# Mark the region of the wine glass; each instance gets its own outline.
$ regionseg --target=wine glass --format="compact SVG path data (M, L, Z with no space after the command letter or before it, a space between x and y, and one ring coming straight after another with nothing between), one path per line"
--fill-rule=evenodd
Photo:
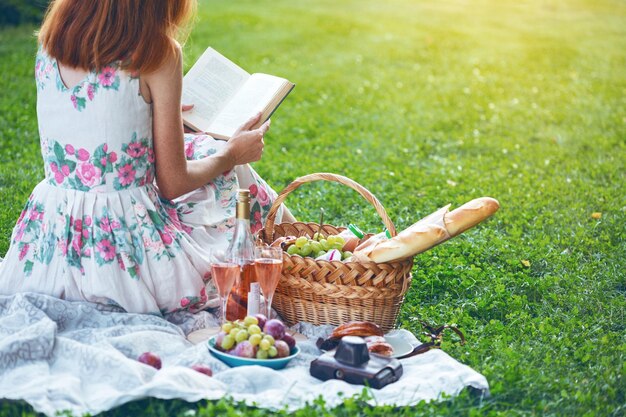
M266 318L270 318L272 299L281 276L283 260L283 250L279 247L257 247L255 250L255 270L256 276L261 288L265 302L266 314Z
M228 298L231 291L236 280L240 274L240 267L230 255L227 251L219 249L210 249L210 255L212 276L220 298L221 304L221 324L224 324L226 320L226 311Z

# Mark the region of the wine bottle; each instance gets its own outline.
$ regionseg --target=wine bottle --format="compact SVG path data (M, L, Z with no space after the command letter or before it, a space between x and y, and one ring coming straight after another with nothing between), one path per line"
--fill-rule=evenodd
M228 300L227 316L227 320L232 321L239 319L243 320L247 314L248 302L248 294L251 290L251 283L256 281L254 266L254 251L255 247L254 242L250 228L250 191L245 189L239 189L237 195L236 216L233 236L231 241L227 250L233 260L240 265L241 270L240 275L234 285Z

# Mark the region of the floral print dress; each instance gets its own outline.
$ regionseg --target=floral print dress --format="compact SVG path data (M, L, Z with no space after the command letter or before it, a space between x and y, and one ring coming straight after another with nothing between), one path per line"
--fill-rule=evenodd
M232 234L237 188L249 188L251 192L251 227L253 232L259 230L277 194L248 165L240 166L219 176L203 187L173 201L161 199L155 184L155 158L152 142L152 121L151 108L139 93L139 78L120 69L119 64L112 64L98 71L92 71L76 86L69 88L62 81L56 61L40 49L36 59L37 111L45 177L34 189L12 233L10 247L0 265L0 294L23 292L40 292L60 298L118 305L129 312L161 314L182 309L198 309L212 302L215 292L210 282L208 248L226 247ZM188 159L206 158L217 152L224 143L205 135L185 135L185 151Z

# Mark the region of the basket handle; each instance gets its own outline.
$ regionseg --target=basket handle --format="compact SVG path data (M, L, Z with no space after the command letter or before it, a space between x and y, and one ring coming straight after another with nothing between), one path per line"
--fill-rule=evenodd
M395 226L389 217L384 208L377 198L368 190L356 182L344 176L328 173L314 173L297 178L282 190L274 202L268 214L265 226L265 235L268 240L273 240L275 218L280 206L285 200L287 195L305 183L323 180L337 182L347 186L358 192L364 199L371 203L382 220L392 237L397 235Z

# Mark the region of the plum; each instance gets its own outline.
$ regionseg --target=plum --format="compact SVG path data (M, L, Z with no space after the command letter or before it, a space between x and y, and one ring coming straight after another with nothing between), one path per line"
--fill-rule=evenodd
M282 358L289 356L290 350L290 349L287 343L283 340L277 340L275 343L274 347L276 348L277 352L277 357Z
M205 365L199 364L195 364L191 366L191 370L192 369L198 372L206 375L210 377L213 375L211 368Z
M295 347L296 343L296 342L295 338L291 335L287 333L286 332L282 339L285 343L286 342L290 349L292 349Z
M271 319L266 322L264 328L263 326L263 331L267 334L271 336L276 340L282 339L285 334L285 325L280 321L276 319Z
M154 353L150 352L144 352L139 356L138 361L153 367L157 369L161 369L162 365L162 362L160 357Z
M246 340L237 344L234 351L234 355L244 358L252 358L254 357L256 353L254 348L255 347Z
M262 329L264 328L265 324L267 321L267 317L264 315L259 313L254 316L258 321L258 323L257 325Z

